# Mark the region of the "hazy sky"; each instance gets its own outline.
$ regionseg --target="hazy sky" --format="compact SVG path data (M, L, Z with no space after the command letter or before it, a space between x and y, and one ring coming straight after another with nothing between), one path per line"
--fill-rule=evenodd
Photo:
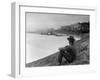
M79 22L88 22L89 20L89 16L87 15L82 15L68 14L52 14L48 13L50 14L44 13L26 13L26 31L29 32L35 31L43 29L53 28L56 29L62 26L67 25L73 24Z

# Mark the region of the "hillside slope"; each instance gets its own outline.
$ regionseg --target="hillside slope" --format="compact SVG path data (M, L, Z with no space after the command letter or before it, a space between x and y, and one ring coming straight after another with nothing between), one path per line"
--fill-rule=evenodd
M85 64L89 64L89 36L85 36L80 40L76 41L75 45L76 47L77 53L77 57L76 61L73 61L75 62L68 64L70 63L66 63L65 59L63 59L62 64L63 65L78 65L82 64L80 65ZM26 64L26 67L34 67L47 66L58 66L58 58L57 60L59 53L58 51L57 53L55 53L46 57L33 62Z

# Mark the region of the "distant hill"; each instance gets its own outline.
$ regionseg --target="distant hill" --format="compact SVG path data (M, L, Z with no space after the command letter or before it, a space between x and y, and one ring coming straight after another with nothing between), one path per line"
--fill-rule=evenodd
M89 35L88 34L84 35L84 37L80 40L76 41L75 46L76 46L77 54L77 58L75 62L74 60L74 62L70 64L66 63L65 59L63 59L62 65L78 65L82 64L80 65L85 64L89 64ZM55 53L46 57L43 58L36 61L30 62L32 63L28 63L27 62L26 67L34 67L47 66L58 66L58 61L57 61L59 53L58 51L57 53Z
M84 22L80 23L77 23L69 25L61 26L61 28L57 30L54 31L58 33L71 34L69 33L74 34L78 34L85 33L89 33L89 22Z
M32 32L28 32L31 33L36 33L44 35L49 35L47 34L55 35L56 33L56 35L60 33L61 35L61 33L64 34L78 34L76 35L83 33L89 33L89 22L84 22L80 23L81 22L77 23L74 24L61 26L61 27L57 29L51 28L46 29L42 29Z

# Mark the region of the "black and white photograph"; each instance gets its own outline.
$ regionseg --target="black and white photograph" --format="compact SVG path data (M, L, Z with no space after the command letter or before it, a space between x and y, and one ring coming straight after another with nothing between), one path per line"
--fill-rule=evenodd
M25 66L28 68L35 67L39 67L56 66L62 66L85 65L89 65L90 63L90 51L89 53L90 45L89 47L90 39L90 16L85 14L69 14L51 13L33 12L25 12Z

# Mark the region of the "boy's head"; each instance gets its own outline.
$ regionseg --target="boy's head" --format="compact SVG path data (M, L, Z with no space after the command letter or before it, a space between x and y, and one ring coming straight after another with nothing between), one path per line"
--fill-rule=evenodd
M75 40L73 36L70 36L66 39L68 39L70 45L74 45Z

